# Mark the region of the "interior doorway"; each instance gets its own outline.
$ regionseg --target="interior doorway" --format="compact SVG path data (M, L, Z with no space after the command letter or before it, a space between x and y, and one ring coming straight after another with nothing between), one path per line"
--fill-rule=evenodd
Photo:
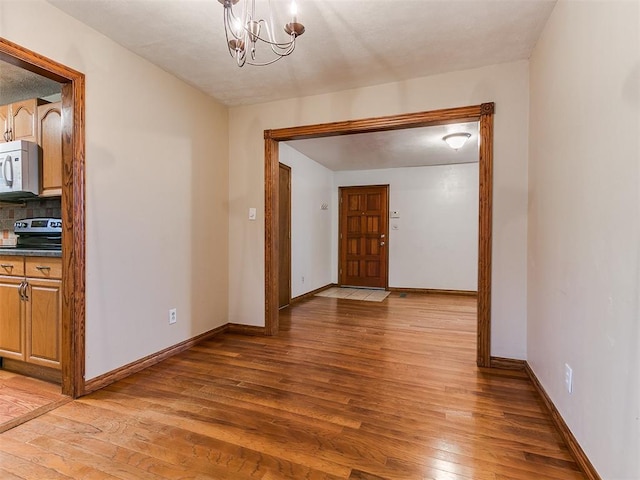
M381 288L387 289L388 285L388 247L389 185L373 185L369 186L339 187L339 286L351 286Z
M265 137L265 334L274 335L278 333L278 239L276 233L278 229L278 145L280 141L391 130L466 122L479 122L479 196L478 253L477 340L477 365L483 367L491 367L490 347L491 323L491 249L492 201L493 123L494 103L486 103L480 105L350 121L271 130L265 130Z
M83 74L0 37L0 60L58 82L61 86L62 120L62 172L61 215L63 224L62 241L61 369L62 373L62 393L75 398L85 393L84 371L85 363L85 186L84 178L85 160L85 78Z

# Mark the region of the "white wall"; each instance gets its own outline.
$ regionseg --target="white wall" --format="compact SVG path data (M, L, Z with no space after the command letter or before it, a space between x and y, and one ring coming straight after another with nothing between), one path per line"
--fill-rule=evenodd
M291 261L291 297L296 297L334 282L332 278L332 266L337 262L332 250L332 217L334 213L332 204L333 172L282 142L279 146L279 161L291 167ZM322 204L327 204L327 210L321 210Z
M640 478L640 187L640 2L605 1L591 2L559 1L531 57L531 89L528 331L528 360L542 384L604 480L636 480ZM574 385L572 395L564 389L564 363L573 367Z
M27 1L4 1L0 3L0 32L1 36L84 73L86 77L86 353L86 378L90 379L227 322L228 178L228 127L227 110L213 100L43 1ZM178 308L178 324L168 326L168 310L171 306Z
M395 287L477 291L478 211L478 163L452 165L335 172L336 198L338 186L389 184L389 210L400 212L400 218L389 218L389 287ZM337 240L335 244L337 259Z
M377 86L249 106L230 108L229 119L234 128L230 130L230 183L229 316L231 322L252 325L264 325L264 214L259 215L259 222L249 222L246 218L247 208L254 206L264 213L264 148L263 131L268 129L471 105L492 101L496 102L494 156L494 206L492 286L492 355L516 358L526 358L526 241L528 130L529 105L528 98L528 61L516 62L410 80Z

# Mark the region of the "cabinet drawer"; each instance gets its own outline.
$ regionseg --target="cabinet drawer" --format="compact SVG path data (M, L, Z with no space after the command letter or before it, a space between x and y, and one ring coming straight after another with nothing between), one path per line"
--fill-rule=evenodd
M0 256L0 275L24 276L24 257L16 256Z
M25 260L25 276L33 278L43 278L60 279L62 276L62 261L60 258L50 257L27 257Z

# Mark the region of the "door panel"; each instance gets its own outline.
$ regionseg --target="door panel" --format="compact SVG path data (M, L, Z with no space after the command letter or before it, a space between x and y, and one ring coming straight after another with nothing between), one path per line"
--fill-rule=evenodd
M339 280L341 285L386 288L388 283L388 252L387 248L388 228L388 186L367 186L363 187L340 187L340 255Z
M279 308L289 305L291 297L291 168L280 163L279 168L279 250L278 254L279 258Z
M4 277L0 279L0 305L2 305L0 312L0 357L4 357L19 360L24 360L24 328L22 311L24 302L22 301L19 293L19 289L23 279L14 277Z

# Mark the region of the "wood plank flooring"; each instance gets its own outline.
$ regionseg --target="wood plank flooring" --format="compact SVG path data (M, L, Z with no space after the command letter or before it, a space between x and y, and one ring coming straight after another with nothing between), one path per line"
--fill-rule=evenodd
M401 298L396 292L381 303L314 297L281 312L281 330L279 337L252 337L226 333L98 392L65 405L0 435L0 479L13 479L223 479L478 480L574 480L583 479L526 376L518 372L490 374L475 367L475 298L413 294Z
M58 385L27 377L0 369L0 433L38 416L67 402L69 398L61 394L61 387Z

